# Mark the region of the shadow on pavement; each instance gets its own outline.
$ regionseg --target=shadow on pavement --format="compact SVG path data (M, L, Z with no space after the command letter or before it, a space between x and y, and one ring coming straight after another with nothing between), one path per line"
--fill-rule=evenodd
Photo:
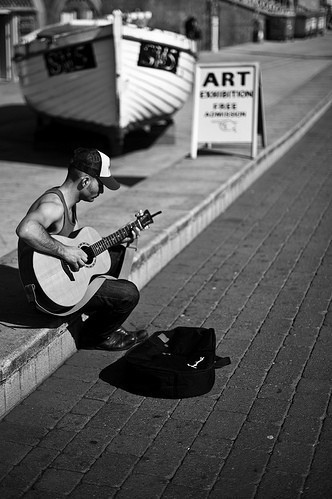
M69 156L76 147L95 147L114 157L121 154L112 154L107 138L101 134L93 131L73 127L52 122L41 129L37 129L37 118L35 114L26 104L14 104L1 107L0 122L0 160L63 167L67 167ZM132 131L126 135L121 155L138 150L149 148L166 130L171 122L156 123L149 128Z
M122 356L121 358L112 363L103 369L99 374L99 378L103 381L114 387L122 389L129 392L128 386L127 373L126 368L126 364L125 360Z
M8 324L13 327L28 328L50 328L59 326L63 322L62 318L48 316L33 310L27 301L20 279L18 270L14 268L4 265L0 265L0 303L4 304L0 310L0 323Z

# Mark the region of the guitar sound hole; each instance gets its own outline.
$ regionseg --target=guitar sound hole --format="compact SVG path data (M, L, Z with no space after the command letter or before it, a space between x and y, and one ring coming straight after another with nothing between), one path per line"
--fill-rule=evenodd
M92 249L88 246L84 246L84 245L80 247L87 255L88 257L88 261L86 262L86 266L90 265L92 264L94 259L94 255Z

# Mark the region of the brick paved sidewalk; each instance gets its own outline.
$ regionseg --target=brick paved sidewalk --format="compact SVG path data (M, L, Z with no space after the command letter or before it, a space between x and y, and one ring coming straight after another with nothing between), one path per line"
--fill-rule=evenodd
M148 324L149 332L181 325L214 327L218 337L218 354L231 356L232 364L218 371L215 386L209 394L194 399L178 400L147 399L116 389L98 378L100 371L121 356L97 351L79 351L31 395L0 422L0 495L2 499L10 497L43 498L156 498L260 498L327 498L332 494L331 453L331 280L331 146L332 110L330 110L296 147L266 173L143 289L141 303L131 319L138 326Z

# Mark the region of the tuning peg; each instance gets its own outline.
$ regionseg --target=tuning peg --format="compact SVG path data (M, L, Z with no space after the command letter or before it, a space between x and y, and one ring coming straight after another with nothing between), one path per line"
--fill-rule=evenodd
M143 210L139 210L136 214L135 212L135 216L138 217L143 216Z

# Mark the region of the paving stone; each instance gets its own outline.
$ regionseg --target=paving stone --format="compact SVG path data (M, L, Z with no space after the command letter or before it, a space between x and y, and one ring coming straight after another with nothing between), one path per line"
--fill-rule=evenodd
M329 395L331 388L331 382L328 380L319 380L308 378L301 378L297 386L297 393L305 395L309 397L311 393L323 393Z
M173 419L169 419L164 425L159 433L153 442L153 447L156 446L164 451L165 448L176 449L184 449L187 451L190 446L198 434L202 427L202 424L198 421L190 421Z
M97 382L93 384L85 394L85 397L88 398L104 401L107 401L116 389L115 387L112 387L108 384L100 380L97 381Z
M32 421L41 428L53 428L56 424L79 399L79 394L73 400L71 396L66 396L65 394L45 392L41 390L37 390L27 398L23 403L16 407L7 415L5 420L14 423L26 424L29 425Z
M321 329L320 330L318 339L318 343L323 343L326 347L327 348L331 347L332 342L332 338L330 333L331 329L331 325L330 327L329 325L324 323Z
M304 477L300 474L282 473L269 470L262 478L255 496L258 499L264 499L267 497L275 499L283 497L293 498L300 497L304 481Z
M320 393L311 393L310 398L308 396L301 394L296 394L293 400L289 411L289 415L291 416L307 418L320 418L322 419L325 415L329 398L328 394Z
M161 429L168 418L168 414L163 411L156 408L152 411L148 408L143 405L139 407L135 413L135 418L131 418L123 427L122 432L128 435L146 436L151 438L157 435Z
M120 389L118 389L112 393L109 399L109 403L124 404L133 405L131 406L137 407L141 405L144 400L144 397L130 393Z
M262 385L267 374L266 372L258 367L250 365L242 365L242 362L234 374L231 378L229 383L229 387L236 387L244 389L258 390Z
M105 430L98 428L89 427L82 430L70 441L59 456L55 460L52 466L57 469L62 469L86 473L90 468L102 454L105 449L114 437L115 431L111 429Z
M325 441L332 441L332 417L328 415L324 420L323 423L322 427L321 440Z
M143 455L148 448L152 441L154 437L150 436L129 435L125 433L120 433L114 437L107 447L106 452L117 454L130 454L138 457Z
M279 441L283 442L285 440L289 446L290 442L302 442L306 444L316 445L317 441L319 437L322 425L322 420L319 418L314 418L303 415L300 417L294 417L289 415L285 420L279 435Z
M72 431L78 432L79 431L84 428L85 424L86 425L90 418L89 417L85 415L69 413L64 416L57 424L57 428L61 430Z
M329 354L324 344L319 344L317 343L313 350L312 354L307 364L304 372L304 376L312 379L323 380L331 380L332 376L332 367L329 361Z
M222 480L232 481L237 482L241 476L241 486L242 486L259 482L265 470L270 455L266 452L250 449L243 450L242 448L234 447L231 451L226 462L221 471L218 478L222 484ZM219 488L217 484L214 486Z
M189 452L185 457L175 474L172 480L172 484L180 484L184 485L189 484L197 490L211 489L218 475L223 463L220 459L215 456L205 456L204 460L196 453Z
M113 488L106 486L99 486L95 484L89 484L81 483L83 484L78 484L76 488L70 493L70 499L81 499L85 498L98 499L109 499L114 497L118 492L118 488Z
M132 415L135 411L132 406L125 404L105 404L99 411L96 415L91 418L87 425L87 426L91 427L100 428L110 428L113 430L118 430L122 429L126 422Z
M203 428L199 435L195 439L190 448L191 453L196 453L200 456L206 456L216 457L220 460L225 460L233 444L233 441L220 437L218 431L213 434L206 432L206 434Z
M292 441L290 446L290 441L285 439L276 443L271 459L268 464L268 470L270 471L300 475L305 475L308 473L311 463L314 451L314 447L312 444L304 442L298 442Z
M228 412L221 410L214 410L209 417L206 422L204 426L204 433L213 435L215 432L215 428L218 428L218 433L221 438L228 440L234 440L237 436L244 421L247 416L241 413Z
M27 490L39 478L42 473L54 460L59 452L52 449L33 448L17 466L15 466L1 483L4 488L15 490Z
M173 476L187 453L188 449L183 446L175 447L171 444L169 445L165 442L157 442L152 445L149 448L136 465L134 472L139 474L148 475L152 475L164 480L170 480Z
M256 399L251 409L248 417L249 421L255 422L262 421L269 421L277 425L281 425L283 422L288 410L289 405L288 401L264 398L265 399Z
M296 387L297 383L296 379L291 382L287 379L275 380L270 382L270 381L267 377L258 394L258 398L270 398L279 399L287 401L291 400L294 394Z
M77 380L85 382L91 384L93 380L97 380L100 370L100 366L92 366L88 365L84 362L79 365L70 364L66 363L61 366L56 372L54 376L66 380ZM106 363L104 358L104 362L102 364Z
M14 443L16 442L3 441L1 445L1 449L0 462L12 465L18 464L31 450L33 447L25 444Z
M104 405L102 401L90 399L91 398L83 398L73 407L71 412L72 414L85 416L91 417L96 413L98 412L100 408Z
M328 441L321 441L315 446L314 453L312 465L312 471L321 473L324 471L329 474L330 468L330 460L332 449L332 443L329 439Z
M267 385L288 386L295 388L301 376L303 369L304 364L299 362L287 362L289 363L281 362L274 362L267 374L265 381Z
M93 465L89 471L84 476L83 483L95 484L99 486L107 486L112 488L121 486L133 468L137 460L137 457L129 454L126 455L122 454L104 453Z
M3 480L12 468L13 467L13 463L6 462L8 463L2 462L0 460L0 482Z
M210 496L209 491L207 490L199 490L195 488L190 487L188 484L184 486L182 485L178 485L170 483L165 490L162 495L163 499L176 499L180 497L183 499L205 499Z
M92 368L93 372L95 368L100 370L109 364L110 358L109 352L97 350L78 350L76 354L68 359L65 364L65 366L74 366L80 370L85 365L88 373ZM91 377L89 377L87 382L91 382Z
M10 482L10 484L8 481L8 487L6 487L4 483L0 483L0 490L1 498L6 499L13 499L18 496L23 496L24 493L26 489L26 484L17 483L15 482L14 484ZM15 495L14 497L13 491L15 488Z
M272 348L270 349L266 349L256 346L255 341L250 345L250 349L246 352L241 365L254 365L263 371L268 371L274 361L276 355L276 351Z
M250 499L255 497L256 489L256 483L245 483L241 480L229 480L222 478L215 483L214 487L209 495L209 498L214 499L220 499L221 497L224 499L234 499L235 497L242 498Z
M76 436L76 432L73 430L69 431L65 430L60 430L56 428L48 432L46 436L40 441L39 446L47 448L55 449L60 451L64 449L71 440Z
M305 483L302 495L303 499L310 499L313 497L323 499L331 496L332 492L332 484L331 473L325 471L319 472L318 469L315 473L311 473L308 477Z
M247 414L249 411L255 399L257 394L257 390L250 388L247 389L235 387L230 386L225 389L218 400L216 404L215 409Z
M29 426L17 423L12 423L3 419L0 423L0 442L15 442L19 444L26 444L31 446L35 445L46 435L47 431L44 427L41 428L37 426L29 425Z
M158 477L141 474L131 474L124 483L121 488L117 495L118 498L127 499L131 497L135 497L135 499L147 499L148 497L152 498L165 497L163 492L167 483L167 481Z
M43 492L48 498L49 494L60 495L67 495L75 488L82 478L82 474L70 471L48 468L44 473L40 479L35 482L34 487L35 490Z
M68 394L68 396L73 396L73 398L77 398L77 395L81 395L85 394L89 391L91 386L91 382L87 382L80 380L72 380L69 384L65 379L54 376L51 376L42 383L38 388L38 390L44 391L64 394Z
M172 418L182 420L197 420L201 422L205 422L209 415L215 403L211 398L206 397L202 398L196 397L192 399L185 399L181 400L177 406L172 414Z
M280 429L277 425L272 422L266 421L257 422L245 421L234 443L235 448L241 448L245 453L247 448L248 449L256 450L266 452L271 452L277 440Z

